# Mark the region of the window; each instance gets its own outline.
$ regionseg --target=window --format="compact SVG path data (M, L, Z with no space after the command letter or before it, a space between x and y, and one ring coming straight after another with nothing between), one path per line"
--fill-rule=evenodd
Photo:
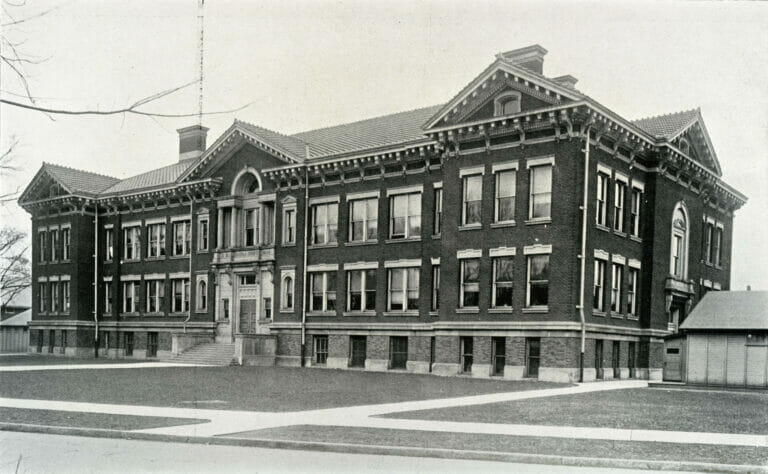
M407 194L399 194L390 197L390 239L399 239L420 238L421 228L421 193L411 193Z
M111 313L113 309L113 299L112 282L104 282L104 295L105 313Z
M294 303L294 280L292 275L288 275L283 278L282 283L281 309L286 310L292 310Z
M59 282L50 282L51 298L51 311L55 313L59 311L60 307L60 293L59 291L60 287Z
M49 330L49 345L48 350L49 354L54 352L55 340L55 330Z
M230 309L230 299L228 298L222 298L221 303L222 312L222 316L225 321L229 321Z
M543 307L547 306L548 302L549 272L549 255L532 255L528 257L528 279L527 306L532 307L540 306Z
M62 250L62 259L66 261L70 259L70 254L71 250L70 245L70 228L65 228L61 230Z
M148 227L149 240L148 257L164 257L166 253L165 248L165 223L149 224Z
M688 228L688 221L686 209L682 203L679 203L674 210L672 221L672 235L671 250L670 273L674 276L681 279L686 278L687 274L688 236L687 232Z
M722 248L723 228L719 226L715 229L713 253L714 257L714 265L719 267L722 263Z
M123 228L124 234L124 260L133 260L140 259L140 226L135 226L131 227Z
M209 222L208 217L204 219L199 219L198 224L198 251L207 251L209 247Z
M551 197L552 175L552 165L544 165L542 166L534 166L530 168L530 194L529 219L549 219L551 216Z
M147 312L152 313L162 312L164 307L164 291L165 289L164 280L151 280L146 282L146 293L147 303L146 308Z
M310 295L309 310L317 312L331 312L336 310L336 271L328 271L324 272L315 272L309 274L311 292Z
M637 188L633 188L632 191L631 214L630 219L630 233L632 236L639 237L640 235L640 217L642 198L642 191Z
M596 217L596 224L602 226L607 226L607 197L609 178L606 174L598 173L597 178Z
M611 298L611 311L615 313L621 313L621 289L623 273L623 265L614 263L612 265L612 275Z
M69 313L70 309L70 281L65 281L61 283L62 297L62 308L65 313Z
M639 270L635 268L630 268L628 275L627 302L627 311L628 315L633 316L637 316L637 302L638 284Z
M326 364L328 355L328 335L317 335L313 337L314 343L314 354L315 364Z
M127 282L123 282L123 313L137 313L139 308L139 289L140 281L129 281Z
M367 355L367 340L366 336L350 336L350 354L349 367L355 367L364 368Z
M39 242L39 261L44 263L47 259L48 254L47 251L47 243L46 232L38 232Z
M175 313L190 311L189 310L190 286L189 279L172 279L173 298L171 311Z
M460 299L462 308L479 306L479 285L480 259L475 258L471 259L461 259L461 292Z
M541 338L526 338L526 377L537 378L539 374L540 359L541 351Z
M349 206L349 227L349 241L354 242L377 241L378 198L370 198L368 199L358 199L350 201Z
M47 283L38 283L39 308L39 312L43 312L47 311L48 306L47 301Z
M244 234L243 240L246 247L256 246L259 241L259 227L260 209L249 209L245 211Z
M249 273L247 274L243 274L239 275L239 284L242 286L249 286L256 285L256 277L255 273Z
M133 356L134 340L134 336L132 332L124 332L124 344L125 356Z
M492 368L491 375L496 376L502 376L504 373L504 368L506 364L506 337L492 337Z
M317 245L332 244L337 242L338 207L338 203L327 203L325 204L317 204L312 206L312 244Z
M614 206L613 226L616 231L620 232L624 232L624 207L627 184L617 179L615 183Z
M50 231L51 258L51 261L55 261L59 260L59 231L56 229Z
M147 332L147 345L146 356L152 358L157 357L158 341L158 332Z
M113 229L105 229L105 259L110 262L114 257L114 234Z
M356 270L347 272L347 311L374 311L376 308L376 269L369 269L367 270Z
M207 281L203 279L198 281L197 294L197 311L203 312L207 310Z
M604 303L605 299L604 294L605 274L606 264L605 260L595 259L594 264L594 280L593 303L594 310L601 312L605 310Z
M174 242L174 255L178 256L183 255L189 255L191 246L191 225L190 221L173 222Z
M419 282L419 267L412 268L393 268L388 270L388 294L387 311L418 310Z
M441 233L443 217L443 192L442 188L438 188L434 190L434 220L433 235L440 235Z
M514 257L497 257L493 259L493 295L492 307L498 308L501 307L511 307L513 303L513 283Z
M477 225L481 224L482 190L482 174L463 176L463 196L462 219L462 225Z
M257 221L257 241L262 245L268 246L274 244L274 208L271 203L267 203L262 207L263 227L261 235L258 230L259 224Z
M389 364L391 369L406 369L408 356L408 338L405 336L390 336L390 342L389 346L390 351Z
M473 364L473 338L470 336L460 337L460 369L461 373L471 373Z
M262 301L262 303L264 318L268 320L272 318L272 298L270 297L264 297Z
M495 99L494 116L500 116L514 114L520 112L521 108L520 104L521 96L519 92L512 91L501 95Z
M494 222L513 222L515 218L516 175L516 170L504 170L496 173L495 205L494 216Z
M296 241L296 208L285 208L283 214L283 244L294 244Z
M61 342L60 353L65 355L67 346L68 340L68 334L67 330L62 330L61 333Z
M432 265L432 287L431 310L436 312L439 308L440 300L440 265Z
M705 224L704 247L703 257L707 264L712 264L713 260L713 251L714 229L714 225L712 222L708 222Z

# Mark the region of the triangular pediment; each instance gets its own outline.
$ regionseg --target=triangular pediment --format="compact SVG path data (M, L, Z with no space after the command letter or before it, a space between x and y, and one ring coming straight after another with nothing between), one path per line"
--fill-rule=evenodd
M722 174L719 162L710 138L700 113L698 113L694 120L687 126L683 128L670 138L669 142L688 157L720 176Z
M38 201L73 194L70 190L45 169L44 165L39 171L19 198L21 204L28 202Z

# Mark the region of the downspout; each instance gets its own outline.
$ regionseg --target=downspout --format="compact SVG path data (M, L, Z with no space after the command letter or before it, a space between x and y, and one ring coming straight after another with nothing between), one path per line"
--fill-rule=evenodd
M98 285L99 247L98 232L99 226L98 221L99 209L97 203L95 207L94 234L94 280L93 284L94 290L94 321L95 325L94 348L94 357L98 358L99 337L98 304L98 291L99 285Z
M191 297L193 285L192 252L194 245L193 238L192 240L194 216L193 212L194 204L194 200L191 195L187 192L187 196L190 200L190 237L189 260L189 278L190 284L189 289L189 293L188 297ZM190 298L188 315L183 324L183 331L186 335L187 330L185 325L190 321L192 313L193 303ZM206 289L207 291L207 284Z
M308 237L309 183L308 181L309 177L308 167L305 166L305 179L304 183L305 187L304 199L303 244L303 256L302 279L302 309L301 332L301 360L300 364L303 368L305 364L306 342L306 319L308 299L306 294L307 286L307 265Z
M579 312L581 327L580 350L579 373L579 382L584 382L584 362L585 348L586 328L584 307L585 301L585 285L586 263L587 231L588 190L589 176L590 126L586 130L586 143L584 155L584 176L582 209L582 230L581 241L580 264L580 275Z

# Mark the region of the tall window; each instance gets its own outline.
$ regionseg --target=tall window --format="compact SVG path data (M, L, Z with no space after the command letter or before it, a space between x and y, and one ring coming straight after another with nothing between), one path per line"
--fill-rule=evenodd
M245 211L244 234L243 240L246 247L251 247L257 245L259 240L259 221L260 213L258 208L254 209L249 209Z
M704 259L708 264L712 264L713 260L713 251L714 229L714 224L708 221L705 225L704 246Z
M42 262L46 261L48 258L47 243L46 232L38 232L39 242L39 261Z
M309 310L317 312L328 312L336 310L336 271L328 271L324 272L314 272L309 274L310 286L311 289Z
M70 310L70 281L65 281L61 283L62 295L62 308L65 313L68 313Z
M528 277L527 302L527 307L544 307L548 305L549 271L549 254L533 255L528 257L527 266Z
M104 307L105 313L111 313L113 308L113 300L114 294L113 296L112 282L104 282Z
M172 279L173 298L171 311L176 313L189 311L190 286L189 279Z
M630 233L632 236L639 237L640 235L640 218L642 199L642 191L637 188L633 188L632 191L631 214L630 221Z
M470 307L479 307L479 284L480 262L480 258L473 258L471 259L462 259L461 262L461 300L461 308Z
M670 271L673 276L680 278L686 278L687 274L688 236L688 220L686 211L682 203L676 205L672 220L672 232L671 250Z
M123 283L123 313L134 313L138 312L140 305L139 306L140 281L128 281Z
M542 166L534 166L530 168L530 192L529 219L547 219L551 217L551 197L552 175L552 165L544 165Z
M603 312L605 308L604 303L605 299L604 294L605 274L606 264L604 260L596 259L594 261L594 280L593 303L594 310Z
M105 229L105 259L109 261L114 258L114 234L113 229Z
M337 242L338 208L338 203L327 203L325 204L317 204L312 206L312 244L316 245L331 244Z
M190 253L191 243L191 225L190 221L182 221L173 223L174 235L174 255L187 255Z
M597 186L596 209L596 225L607 226L607 199L609 176L602 173L597 173Z
M407 194L399 194L390 197L390 239L396 239L420 238L421 230L421 193L411 193Z
M375 310L376 300L376 269L369 269L367 270L355 270L347 272L347 311L371 311Z
M60 309L60 287L59 282L50 282L51 296L51 312L58 312Z
M286 310L292 310L294 305L294 279L292 275L288 275L283 278L282 283L281 309Z
M515 217L516 176L516 170L504 170L496 173L495 205L494 218L494 222L509 222L514 221Z
M349 240L353 242L376 241L377 239L378 198L370 198L366 199L356 199L349 202Z
M614 204L614 214L613 225L615 230L619 232L624 232L624 217L625 197L627 184L617 179L615 183Z
M51 261L58 261L59 257L59 233L58 229L50 230L51 257Z
M47 291L48 283L38 283L39 306L39 312L43 312L47 311L48 306L47 299Z
M292 207L293 208L284 208L283 215L283 244L294 244L296 241L296 208Z
M621 290L623 274L623 265L614 263L612 265L612 275L611 298L611 311L615 313L621 313Z
M630 266L628 276L627 301L627 311L628 315L633 316L637 316L637 302L638 284L639 270Z
M434 190L434 220L433 235L439 235L441 234L443 215L443 192L442 188L438 188Z
M432 285L431 306L431 310L436 311L439 309L440 291L440 265L432 265Z
M198 219L198 251L207 251L209 247L209 222L208 217L204 219Z
M152 313L160 312L163 310L164 298L164 292L165 288L164 284L164 280L150 280L146 282L146 296L147 300L146 311Z
M388 298L387 307L388 311L418 310L419 282L419 267L411 268L393 268L388 270Z
M463 176L463 196L462 219L462 225L466 225L481 224L482 190L482 174Z
M197 311L203 312L207 310L207 302L208 298L207 289L207 281L203 279L198 281L197 294Z
M314 364L324 364L327 362L328 352L328 335L313 335L314 347Z
M159 223L157 224L152 224L148 225L149 242L148 257L161 257L166 255L165 246L165 223Z
M714 246L713 250L714 258L714 265L719 266L722 264L722 250L723 246L722 244L723 232L723 228L718 226L715 231L714 238Z
M136 260L141 258L140 248L141 250L140 241L140 226L134 226L123 229L124 237L124 260Z
M497 308L502 307L511 307L513 304L513 283L514 257L497 257L493 259L493 297L492 306Z
M70 259L71 252L70 233L70 228L65 228L61 230L62 250L62 259L66 261Z

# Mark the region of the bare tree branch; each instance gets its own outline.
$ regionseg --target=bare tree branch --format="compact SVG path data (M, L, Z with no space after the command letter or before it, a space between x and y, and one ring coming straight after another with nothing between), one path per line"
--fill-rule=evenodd
M26 237L25 233L13 228L4 228L0 230L0 304L4 305L13 300L17 295L30 286L31 282L31 272L30 263L26 255L29 246L24 245Z

